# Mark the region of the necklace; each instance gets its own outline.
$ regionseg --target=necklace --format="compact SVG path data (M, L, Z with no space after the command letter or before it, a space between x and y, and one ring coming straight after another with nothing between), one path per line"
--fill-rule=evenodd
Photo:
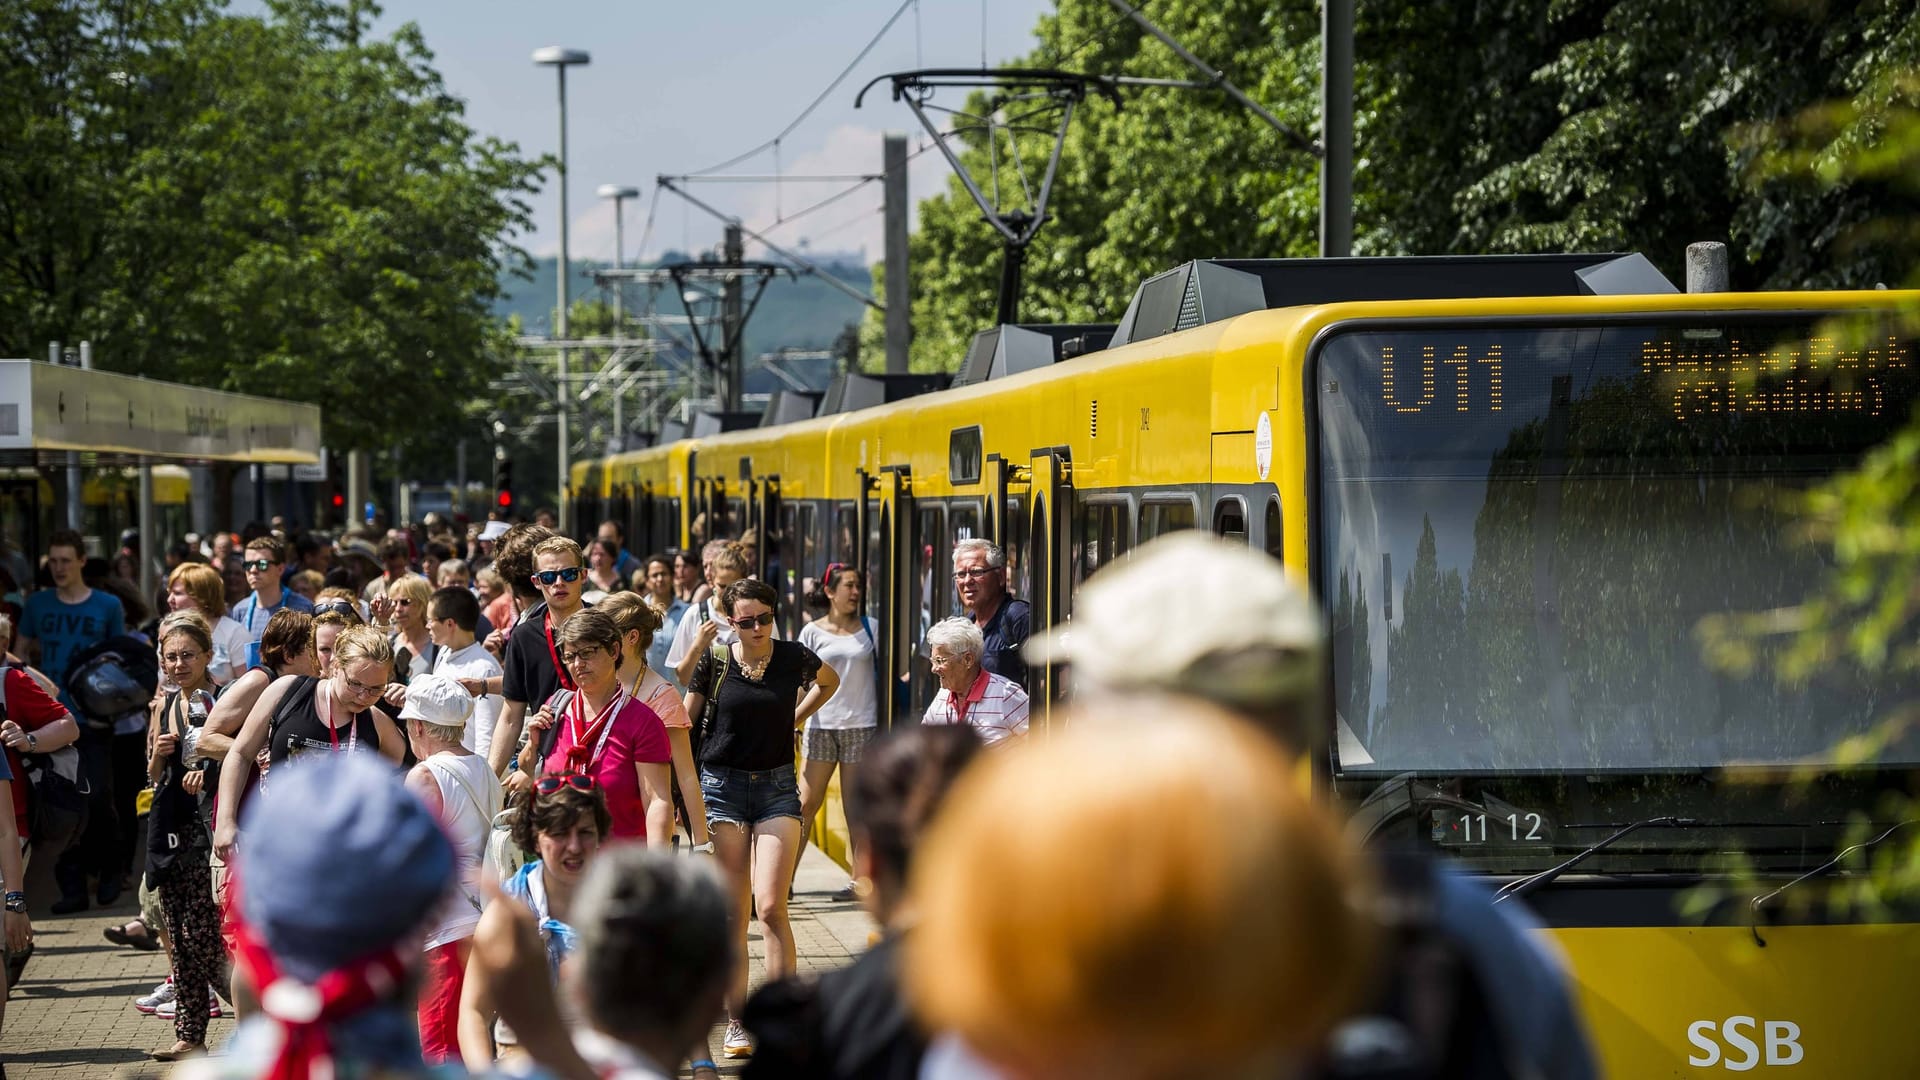
M750 680L758 682L762 679L773 655L771 650L757 662L750 662L744 657L744 648L741 663L743 675Z

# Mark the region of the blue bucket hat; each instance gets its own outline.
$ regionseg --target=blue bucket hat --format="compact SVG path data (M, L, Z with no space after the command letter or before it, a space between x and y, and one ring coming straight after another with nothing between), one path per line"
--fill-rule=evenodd
M403 786L399 772L378 755L350 752L317 754L274 768L268 788L247 807L240 826L245 842L241 892L241 913L286 974L305 983L425 927L455 878L455 852L432 812Z

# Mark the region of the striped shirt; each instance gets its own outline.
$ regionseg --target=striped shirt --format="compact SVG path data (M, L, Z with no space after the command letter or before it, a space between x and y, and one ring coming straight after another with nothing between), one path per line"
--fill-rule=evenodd
M1019 684L982 668L965 694L957 700L951 691L942 689L930 704L923 718L923 724L969 724L988 746L1002 744L1025 735L1028 729L1028 695Z

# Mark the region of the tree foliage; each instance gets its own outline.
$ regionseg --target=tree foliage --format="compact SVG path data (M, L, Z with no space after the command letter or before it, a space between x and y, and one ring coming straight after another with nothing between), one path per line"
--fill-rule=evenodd
M1689 0L1482 0L1462 3L1374 0L1357 6L1355 245L1360 254L1641 250L1677 280L1686 243L1716 238L1732 245L1736 288L1861 287L1900 279L1920 251L1920 238L1880 228L1890 213L1915 210L1914 194L1859 174L1833 172L1822 182L1768 168L1778 126L1820 103L1886 92L1889 75L1920 64L1920 5L1913 0L1766 0L1748 5ZM1143 88L1126 92L1121 108L1096 100L1083 110L1065 144L1053 207L1028 259L1023 321L1114 320L1141 279L1190 258L1304 256L1317 251L1317 166L1222 94ZM1147 14L1293 127L1318 133L1318 5L1306 2L1156 0ZM970 337L992 318L1000 245L955 179L921 206L921 226L912 243L916 369L956 367ZM1196 74L1101 0L1063 0L1038 23L1036 49L1013 65L1190 79ZM993 154L974 130L961 156L977 176L991 176ZM1837 139L1837 149L1870 144L1876 132L1865 120ZM1038 133L1022 138L1025 161L1043 160L1051 139ZM984 115L992 104L976 95L967 111ZM1002 176L1010 151L999 136Z
M37 355L48 340L93 340L101 366L155 377L322 404L328 443L337 449L424 446L442 441L468 401L483 393L504 340L488 309L502 270L526 258L503 238L524 227L538 169L510 145L474 135L442 83L416 26L377 40L366 29L379 10L366 0L269 0L262 16L230 14L216 0L161 0L133 6L97 0L25 0L0 7L0 121L9 150L0 159L0 345L7 355Z

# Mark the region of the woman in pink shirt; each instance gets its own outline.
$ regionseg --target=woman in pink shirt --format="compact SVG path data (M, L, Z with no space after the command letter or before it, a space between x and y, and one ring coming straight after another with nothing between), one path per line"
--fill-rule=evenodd
M613 839L642 839L652 848L663 849L669 846L671 813L669 770L670 744L660 715L630 694L618 676L624 660L620 634L612 618L592 607L570 617L556 636L556 653L578 688L572 694L556 694L528 722L529 736L520 758L521 770L533 775L585 775L593 778L605 793L612 820L610 834Z
M662 624L661 617L641 593L625 592L610 595L593 607L611 618L622 636L622 660L618 677L629 693L657 713L665 726L670 745L673 781L681 802L694 852L712 852L703 797L691 747L691 722L676 686L646 664L647 653ZM672 810L659 822L648 820L649 834L657 827L664 831L672 828Z

